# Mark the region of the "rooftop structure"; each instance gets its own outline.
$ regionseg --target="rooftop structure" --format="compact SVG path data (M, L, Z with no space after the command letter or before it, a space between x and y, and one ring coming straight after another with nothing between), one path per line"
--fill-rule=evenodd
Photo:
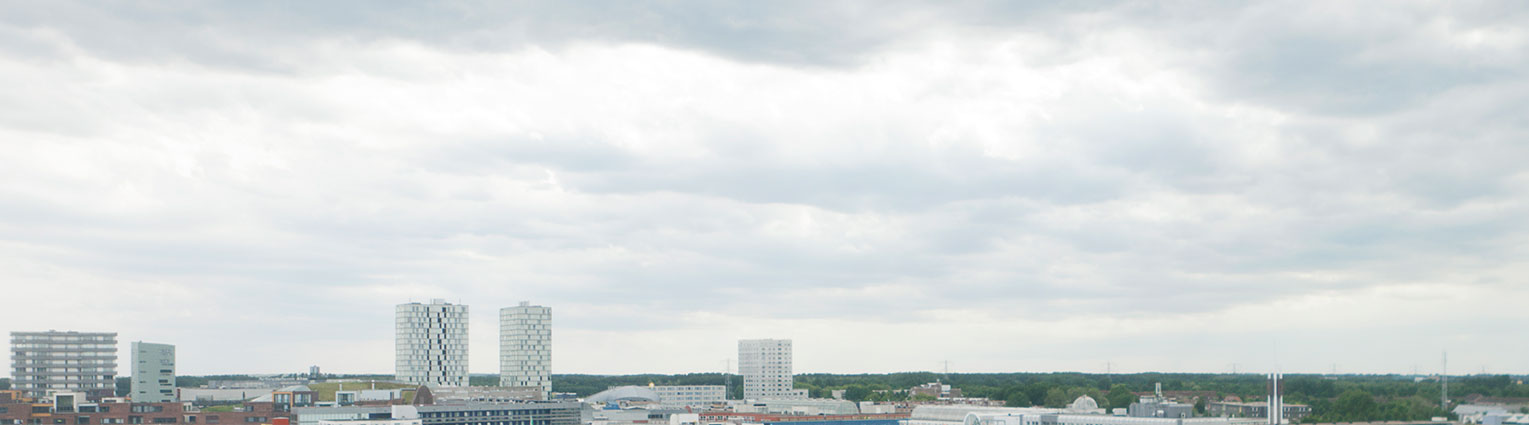
M467 387L443 387L432 390L435 400L444 403L476 402L481 403L504 403L524 401L535 401L544 400L545 394L544 389L540 387L501 387L469 386Z
M1152 395L1140 397L1138 402L1133 403L1127 407L1127 416L1141 418L1187 418L1195 416L1193 405L1175 402L1163 396L1160 382Z

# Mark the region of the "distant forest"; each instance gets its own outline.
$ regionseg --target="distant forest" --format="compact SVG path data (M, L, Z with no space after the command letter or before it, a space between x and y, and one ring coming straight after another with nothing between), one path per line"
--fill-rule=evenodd
M845 390L845 398L854 401L907 401L909 388L938 380L962 390L964 396L1003 400L1006 405L1015 407L1034 406L1061 407L1081 395L1090 395L1104 408L1124 407L1137 398L1132 392L1149 392L1160 382L1165 391L1210 391L1218 397L1235 396L1245 401L1260 401L1267 397L1267 377L1255 374L1185 374L1163 373L1119 374L1047 373L949 374L913 372L885 374L803 374L795 376L796 388L807 389L812 397L829 397L833 390ZM1437 416L1452 416L1439 407L1440 384L1431 378L1418 381L1408 375L1291 375L1286 375L1283 392L1287 403L1308 404L1314 411L1303 423L1396 420L1422 420ZM655 374L633 375L552 375L553 391L587 396L614 386L633 385L721 385L729 381L730 398L741 398L741 376L715 373L671 375ZM1451 404L1461 404L1468 398L1480 396L1529 400L1529 385L1524 384L1525 376L1479 375L1452 378L1450 384ZM177 387L198 387L212 380L235 380L256 379L248 375L177 376ZM479 374L470 376L471 385L497 386L497 375ZM391 379L392 375L324 375L330 379ZM119 395L127 393L127 378L118 378ZM0 389L9 388L8 379L0 379ZM1203 413L1203 401L1195 407Z

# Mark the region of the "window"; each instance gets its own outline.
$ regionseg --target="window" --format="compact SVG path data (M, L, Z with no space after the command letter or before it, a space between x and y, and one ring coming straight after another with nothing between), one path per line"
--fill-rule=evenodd
M152 419L152 423L159 424L171 424L177 422L176 418L172 417L156 417Z
M87 425L91 423L90 418L91 417L85 416L80 416L76 418L76 425Z

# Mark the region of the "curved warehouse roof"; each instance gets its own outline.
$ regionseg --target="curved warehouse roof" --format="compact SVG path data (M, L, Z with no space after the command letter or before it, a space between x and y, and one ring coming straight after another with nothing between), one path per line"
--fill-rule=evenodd
M609 389L593 395L586 399L586 402L599 403L605 403L621 401L645 401L656 402L660 401L657 393L651 389L646 387L634 386L623 386Z

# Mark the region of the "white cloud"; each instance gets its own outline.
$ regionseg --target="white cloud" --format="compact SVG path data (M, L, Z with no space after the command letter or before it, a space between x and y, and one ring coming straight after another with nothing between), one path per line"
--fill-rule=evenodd
M140 22L65 4L72 18L53 21L28 8L0 23L0 77L13 83L0 97L0 282L29 302L0 310L0 321L12 329L118 329L124 337L181 344L186 373L291 371L316 363L336 372L388 372L391 304L440 297L472 306L474 372L494 372L496 309L526 299L555 308L557 372L717 371L740 337L795 337L800 370L845 372L931 369L948 359L961 370L1096 370L1221 370L1232 363L1324 371L1334 361L1364 372L1403 371L1441 347L1492 341L1515 323L1529 204L1522 114L1527 86L1500 73L1523 68L1524 32L1473 12L1434 18L1425 5L1344 29L1351 11L1306 11L1265 23L1270 7L1207 8L1208 17L1121 7L1082 11L1032 11L1055 19L1033 22L1021 12L899 7L884 20L836 33L809 49L792 12L821 22L864 13L861 9L783 10L727 28L687 27L657 38L641 30L666 15L587 34L576 21L532 29L503 44L474 42L531 27L485 25L440 32L387 28L388 10L360 22L293 21L291 32L270 35L227 20L228 9L197 10L145 35L103 38L101 28L140 27L160 16L147 10ZM1461 360L1519 372L1529 370L1517 348ZM1366 82L1366 72L1398 66L1400 75ZM1280 340L1279 360L1257 345ZM254 21L284 12L253 11Z

